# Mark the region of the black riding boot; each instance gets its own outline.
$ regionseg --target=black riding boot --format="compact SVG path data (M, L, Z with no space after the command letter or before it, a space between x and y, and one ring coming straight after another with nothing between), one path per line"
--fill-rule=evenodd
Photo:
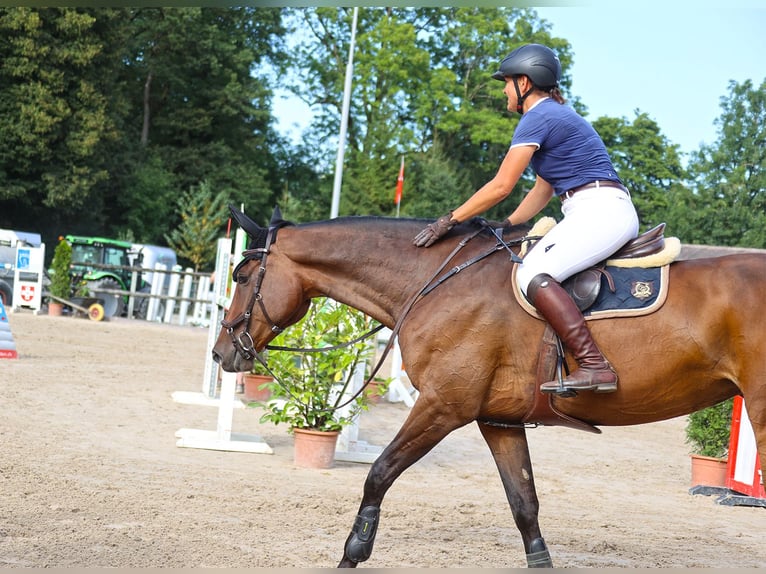
M566 346L572 353L580 367L563 380L563 387L576 390L591 390L601 393L616 391L618 378L616 373L596 345L586 324L583 316L571 297L552 277L546 274L539 274L532 279L527 290L528 298L556 332ZM561 390L558 380L541 384L541 392L554 393Z

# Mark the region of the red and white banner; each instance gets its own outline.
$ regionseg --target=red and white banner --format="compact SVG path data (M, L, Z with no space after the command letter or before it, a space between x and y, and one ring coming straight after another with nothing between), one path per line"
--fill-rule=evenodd
M735 396L733 405L731 431L728 457L726 487L731 490L755 498L766 498L758 453L754 434L742 396Z

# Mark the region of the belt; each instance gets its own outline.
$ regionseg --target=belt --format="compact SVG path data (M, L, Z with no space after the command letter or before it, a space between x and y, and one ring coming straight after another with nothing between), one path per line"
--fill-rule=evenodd
M629 195L628 189L623 185L621 183L609 180L597 180L569 190L561 194L559 197L562 201L569 198L579 191L596 188L607 187L619 189Z

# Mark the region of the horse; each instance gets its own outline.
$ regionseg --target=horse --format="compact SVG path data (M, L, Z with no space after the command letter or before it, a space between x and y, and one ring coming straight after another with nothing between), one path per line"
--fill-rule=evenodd
M404 423L369 469L355 522L346 540L338 567L355 567L370 557L379 525L381 501L397 478L455 429L475 422L494 459L525 551L528 567L554 567L538 521L539 507L526 434L530 413L539 399L537 371L546 322L526 311L513 294L512 271L530 227L505 228L501 243L490 223L475 219L458 225L428 250L413 245L413 238L428 221L418 219L354 216L297 224L285 222L277 208L268 227L260 226L232 207L233 216L252 240L233 274L237 286L212 353L224 371L249 371L255 358L277 334L303 317L314 297L329 297L367 314L397 334L408 377L419 394ZM583 392L574 397L545 395L550 407L566 421L577 421L599 433L598 426L622 426L654 422L688 414L736 395L743 395L759 449L761 468L766 468L766 366L766 332L761 321L766 315L766 255L749 253L671 262L667 267L668 285L665 302L653 313L588 321L593 336L620 376L617 391L607 394Z

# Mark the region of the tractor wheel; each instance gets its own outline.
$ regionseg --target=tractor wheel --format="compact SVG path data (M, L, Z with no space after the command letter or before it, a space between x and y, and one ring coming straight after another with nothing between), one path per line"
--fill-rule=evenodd
M104 318L105 314L104 308L101 304L97 303L92 303L88 308L88 315L91 320L96 321L100 321Z
M103 300L103 304L104 316L108 318L121 316L125 308L125 302L121 295L103 292L106 290L122 290L121 286L116 280L109 278L88 282L87 287L92 296Z

